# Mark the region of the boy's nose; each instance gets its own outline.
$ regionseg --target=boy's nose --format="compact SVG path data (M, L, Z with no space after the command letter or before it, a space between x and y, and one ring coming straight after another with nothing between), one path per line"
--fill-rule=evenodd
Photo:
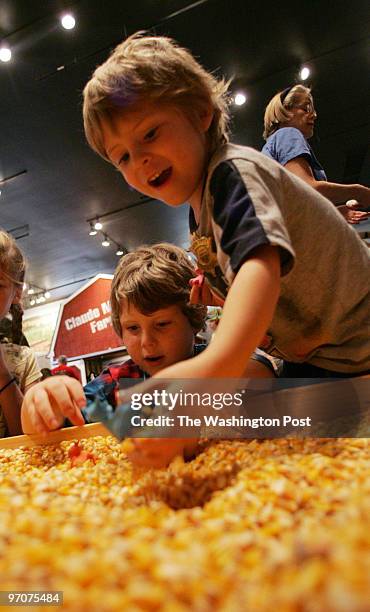
M150 332L146 332L144 331L141 336L141 343L142 347L152 347L154 346L156 342L154 334Z
M138 168L148 165L150 161L150 156L148 153L139 151L135 156L135 163Z

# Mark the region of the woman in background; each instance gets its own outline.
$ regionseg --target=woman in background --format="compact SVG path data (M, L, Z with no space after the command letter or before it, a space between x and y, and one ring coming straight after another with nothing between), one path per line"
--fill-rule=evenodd
M262 152L283 165L288 170L295 174L328 199L335 205L348 222L353 224L369 217L370 213L355 209L370 207L370 189L360 184L340 184L327 181L325 171L315 156L313 151L308 142L313 135L315 122L317 115L310 89L300 84L288 88L276 94L266 107L264 118L264 131L263 136L266 141Z

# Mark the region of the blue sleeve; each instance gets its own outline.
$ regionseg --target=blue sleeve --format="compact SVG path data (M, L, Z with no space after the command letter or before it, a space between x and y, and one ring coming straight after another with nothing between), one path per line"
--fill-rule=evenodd
M223 252L229 257L232 270L236 274L245 261L251 257L257 247L274 244L279 246L282 275L286 274L291 268L293 264L292 254L281 240L280 224L284 221L278 219L279 212L278 207L273 205L276 200L276 196L268 186L249 173L242 175L232 161L226 161L219 164L213 173L210 183L210 192L213 198L213 218L222 231L220 245ZM267 233L257 211L250 194L253 189L253 197L269 203L270 214L275 218L274 226L275 232Z
M231 269L236 273L255 248L264 245L271 244L256 213L246 185L237 169L231 161L221 163L214 171L210 184L210 190L214 202L213 213L215 221L222 229L221 248L230 258Z
M116 382L107 371L103 371L100 375L93 380L86 384L83 389L86 399L87 406L94 401L96 396L101 400L107 400L110 404L112 399L111 395L115 388L117 384Z
M298 157L304 157L311 164L311 158L312 156L310 147L303 135L298 129L293 127L291 128L280 128L271 136L269 138L262 150L262 152L270 157L284 166L290 161Z

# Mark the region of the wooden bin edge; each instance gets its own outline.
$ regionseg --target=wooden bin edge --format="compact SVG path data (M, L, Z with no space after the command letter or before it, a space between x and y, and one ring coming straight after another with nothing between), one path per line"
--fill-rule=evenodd
M94 423L81 426L74 426L62 429L45 434L22 435L0 439L0 449L9 449L25 447L32 447L42 445L55 444L59 442L77 439L77 440L96 436L104 436L111 435L111 432L100 423Z

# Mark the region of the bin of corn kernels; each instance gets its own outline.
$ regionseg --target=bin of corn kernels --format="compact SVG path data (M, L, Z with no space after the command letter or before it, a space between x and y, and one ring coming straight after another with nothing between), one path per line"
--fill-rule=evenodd
M186 464L177 459L166 469L135 472L116 440L109 436L96 436L77 441L69 440L18 448L0 448L0 590L25 591L64 591L63 610L86 611L161 610L176 611L270 611L272 606L280 612L363 612L370 609L369 444L368 439L332 439L224 441L201 444L196 458Z

